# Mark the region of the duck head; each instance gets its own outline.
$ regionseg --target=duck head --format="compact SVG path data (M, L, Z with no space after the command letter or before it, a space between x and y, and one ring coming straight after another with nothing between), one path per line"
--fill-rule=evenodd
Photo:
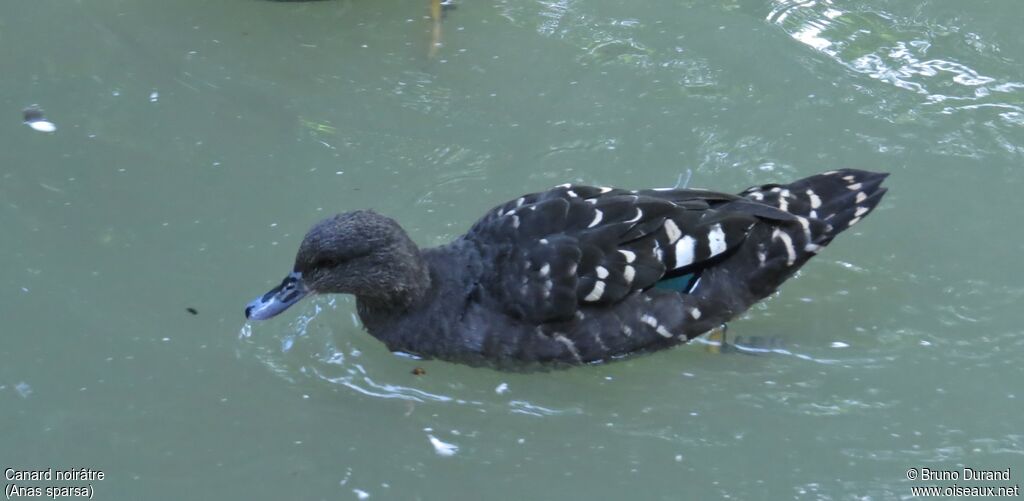
M245 307L246 319L264 320L278 315L308 295L315 293L335 293L354 294L359 300L390 306L402 306L417 298L430 284L429 274L416 246L395 220L367 210L340 214L323 220L312 227L303 239L296 256L293 269L278 286L258 297Z

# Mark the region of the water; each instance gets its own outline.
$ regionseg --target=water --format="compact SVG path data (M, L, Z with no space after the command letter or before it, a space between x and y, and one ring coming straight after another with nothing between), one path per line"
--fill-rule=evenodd
M1024 474L1021 302L1024 297L1018 217L1024 207L1024 40L1019 36L1020 2L773 1L761 0L611 2L606 0L460 2L443 23L441 48L429 58L432 27L426 2L353 0L304 3L37 0L12 4L1 18L0 136L1 312L5 327L0 348L0 463L7 469L93 467L107 476L94 484L96 499L622 499L890 499L910 496L912 486L953 484L906 480L908 467L1012 469L1011 486ZM780 294L731 324L732 335L778 337L785 350L765 355L711 354L698 344L603 366L540 374L509 374L394 356L357 327L348 298L309 302L270 323L243 326L242 305L281 278L306 227L327 213L369 207L397 218L423 246L447 242L500 201L566 181L636 187L667 186L691 168L691 185L734 190L845 166L891 171L890 193L877 212L810 263ZM21 123L20 110L38 103L57 130L41 133Z

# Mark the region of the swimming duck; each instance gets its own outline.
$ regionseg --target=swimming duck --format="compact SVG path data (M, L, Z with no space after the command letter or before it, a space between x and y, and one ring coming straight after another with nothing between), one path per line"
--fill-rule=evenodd
M770 294L840 233L860 221L875 208L887 190L880 185L888 174L846 169L815 175L786 185L770 184L749 188L736 195L698 189L662 189L632 190L565 184L540 193L528 194L490 210L462 236L441 247L420 250L395 220L366 209L332 216L315 224L300 244L293 268L281 284L246 305L245 316L255 321L274 317L312 293L353 294L365 329L392 350L475 365L517 368L529 364L587 364L681 344L724 324Z

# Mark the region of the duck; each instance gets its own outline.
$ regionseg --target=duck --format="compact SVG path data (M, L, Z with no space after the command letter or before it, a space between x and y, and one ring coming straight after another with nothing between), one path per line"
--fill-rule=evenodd
M693 188L660 188L636 190L569 184L522 196L491 209L453 242L434 248L419 248L395 220L369 209L341 213L315 223L300 243L292 269L279 285L245 305L246 320L259 321L278 316L305 297L317 294L353 294L362 326L391 351L459 363L503 369L572 366L605 362L683 344L722 326L774 292L842 232L861 221L875 209L887 190L880 185L889 174L842 168L783 184L763 184L734 194Z

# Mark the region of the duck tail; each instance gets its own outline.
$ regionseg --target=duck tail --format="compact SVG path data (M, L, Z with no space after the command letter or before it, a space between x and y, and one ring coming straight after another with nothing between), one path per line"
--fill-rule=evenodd
M888 190L880 185L889 174L852 169L841 169L812 176L784 185L769 184L750 188L739 194L747 199L759 202L807 220L810 227L809 243L821 246L827 245L835 236L857 223L873 211Z
M722 301L721 309L738 312L775 291L779 286L840 233L858 222L874 210L887 190L880 185L888 174L849 169L845 169L812 176L787 184L769 184L750 188L739 194L741 198L723 206L723 210L742 212L756 217L761 222L753 225L743 245L720 265L706 271L697 292L706 299Z

